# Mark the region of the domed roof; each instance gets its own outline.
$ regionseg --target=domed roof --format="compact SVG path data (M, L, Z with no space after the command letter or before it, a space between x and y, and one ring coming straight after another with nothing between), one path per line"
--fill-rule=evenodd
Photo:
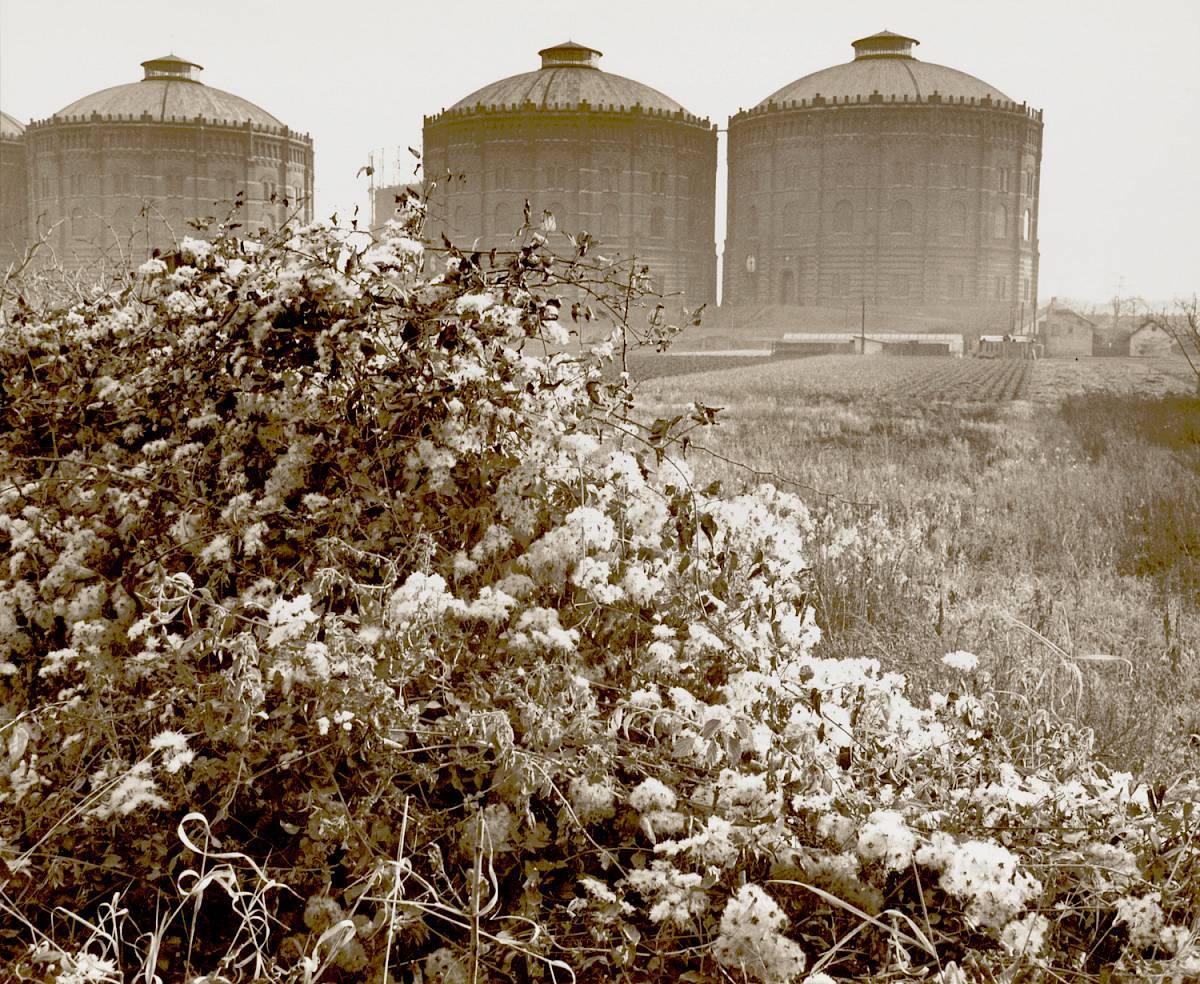
M208 120L237 125L248 121L259 126L282 128L285 124L259 106L231 93L202 84L197 76L203 67L173 54L143 62L144 80L108 88L83 97L54 113L52 119L59 120L70 117L88 117L95 113L105 116L141 117L144 113L159 121L175 118L190 119L201 116Z
M0 138L7 139L20 139L24 136L25 127L17 119L6 113L0 111Z
M918 40L886 31L852 42L855 52L854 60L809 74L783 87L758 104L761 108L772 102L777 104L805 100L810 101L819 96L827 100L866 99L876 93L886 100L897 99L924 100L935 93L947 100L990 98L994 101L1007 102L1015 101L998 89L973 76L949 67L917 60L911 52Z
M661 92L634 80L601 71L597 65L602 52L571 41L540 50L542 61L541 69L498 80L477 90L454 104L449 112L520 107L531 101L539 109L577 109L585 101L590 108L630 108L638 104L644 109L672 113L687 112L681 105Z

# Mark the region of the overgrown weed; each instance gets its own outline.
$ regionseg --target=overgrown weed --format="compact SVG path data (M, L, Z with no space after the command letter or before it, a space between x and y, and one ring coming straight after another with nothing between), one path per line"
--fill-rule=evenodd
M1164 773L1195 757L1197 648L1200 634L1200 490L1196 477L1200 399L1182 393L1154 394L1157 386L1187 383L1161 367L1042 363L1033 370L1035 401L932 406L909 400L867 400L849 390L837 394L814 360L773 371L713 373L644 385L643 393L661 413L685 392L728 402L723 425L705 439L722 457L692 456L700 476L742 488L764 472L828 494L806 496L822 522L817 526L826 549L847 529L870 530L851 557L821 552L812 572L823 654L877 658L933 689L945 682L935 663L943 651L960 648L990 653L996 682L1013 694L1013 722L1032 708L1095 731L1098 751L1115 766ZM788 384L800 374L826 380L816 396ZM1106 386L1081 392L1071 386L1071 373ZM1048 403L1042 372L1066 394ZM902 531L913 531L898 555L894 543ZM911 369L880 364L882 375ZM1042 633L1050 647L1020 626ZM1081 658L1111 654L1113 662Z

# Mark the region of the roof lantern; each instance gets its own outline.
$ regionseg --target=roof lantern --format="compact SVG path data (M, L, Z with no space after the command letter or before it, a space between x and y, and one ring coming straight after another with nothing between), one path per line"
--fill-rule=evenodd
M144 72L143 81L154 80L186 81L200 84L199 73L203 67L173 54L141 62Z
M563 43L543 49L538 52L542 59L542 69L569 67L599 69L598 63L602 52L569 40Z
M885 30L876 34L851 42L855 52L855 60L871 58L901 58L914 59L912 48L920 43L918 40Z

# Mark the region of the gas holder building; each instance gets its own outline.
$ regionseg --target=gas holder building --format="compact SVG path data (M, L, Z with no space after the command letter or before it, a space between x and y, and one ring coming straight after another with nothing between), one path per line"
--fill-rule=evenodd
M244 229L273 228L290 217L311 221L313 205L313 142L249 100L200 82L201 65L172 54L142 62L143 79L89 94L25 128L26 238L45 238L55 261L67 269L126 269L142 261L156 248L168 251L184 235L197 235L186 220L207 215L223 221L239 196L243 206L236 218Z
M540 50L541 68L492 82L424 121L423 149L426 178L437 183L430 200L427 230L435 241L442 231L460 249L511 248L528 198L535 226L549 210L559 231L590 233L599 243L596 253L650 267L654 288L687 307L714 301L716 292L715 218L716 127L650 86L599 69L600 51L570 41Z
M729 120L727 233L722 274L724 321L762 335L859 327L863 317L871 327L907 331L962 331L968 334L1013 331L1033 315L1038 291L1038 214L1043 115L971 74L914 58L915 39L885 31L853 42L854 59L801 77Z

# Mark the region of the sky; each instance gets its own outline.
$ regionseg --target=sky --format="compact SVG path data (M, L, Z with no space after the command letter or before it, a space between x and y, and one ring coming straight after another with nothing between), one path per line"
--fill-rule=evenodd
M1045 112L1040 221L1040 294L1101 303L1118 294L1159 302L1200 291L1200 9L1194 0L1007 0L985 3L962 0L858 1L852 4L632 0L414 3L404 0L147 2L139 0L0 0L0 108L24 122L44 118L91 91L141 79L141 61L171 52L204 65L201 81L249 99L315 141L317 216L348 215L357 204L368 219L367 178L359 173L374 149L420 147L422 120L485 84L539 67L538 49L570 38L605 52L599 67L649 84L724 129L730 116L798 77L853 57L850 41L886 28L921 40L915 56L968 72ZM724 167L718 176L718 215L724 207Z

